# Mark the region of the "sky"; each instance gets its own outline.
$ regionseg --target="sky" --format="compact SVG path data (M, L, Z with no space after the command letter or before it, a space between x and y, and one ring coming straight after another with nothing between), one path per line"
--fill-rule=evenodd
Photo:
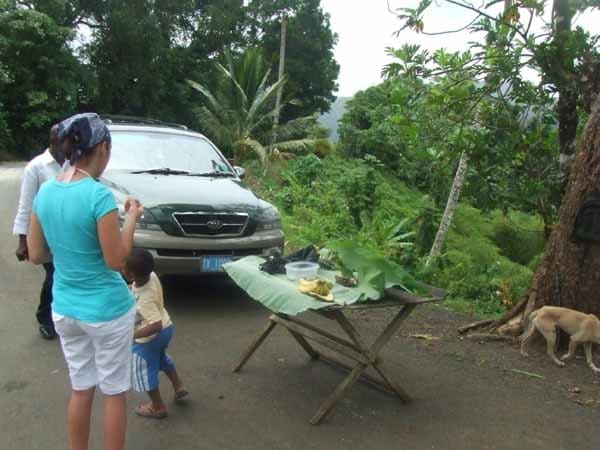
M468 42L480 38L465 32L436 36L428 36L405 30L398 36L393 35L401 26L401 21L388 11L387 0L320 0L323 10L330 14L331 27L338 35L338 42L335 49L335 57L341 67L338 80L339 88L336 94L343 97L352 95L358 91L379 83L381 79L380 75L382 67L391 60L385 53L385 47L399 47L405 43L416 43L432 52L442 47L450 51L467 50ZM463 9L438 0L439 7L434 3L425 15L425 31L435 31L459 29L475 17ZM600 24L600 12L594 11L576 17L575 26L579 25L588 30L593 30L592 24ZM388 0L392 10L403 7L415 7L419 1L409 0ZM541 20L535 22L532 29L541 31L543 25ZM546 11L545 18L549 17L550 12Z

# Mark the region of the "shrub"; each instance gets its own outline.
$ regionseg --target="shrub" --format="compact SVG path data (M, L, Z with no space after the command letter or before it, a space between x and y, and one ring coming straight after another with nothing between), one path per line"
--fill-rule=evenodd
M452 299L470 303L471 313L488 314L499 314L523 294L531 279L533 272L530 268L513 261L502 254L501 250L491 238L494 233L494 219L483 215L477 209L461 204L457 209L453 226L449 232L445 253L438 261L438 270L431 272L429 281L447 289Z
M512 211L507 214L495 213L493 219L492 239L500 249L502 254L511 260L523 265L527 265L537 256L542 253L545 243L543 231L543 224L541 220L527 214L519 212Z
M320 158L313 154L310 154L291 161L289 164L288 168L284 173L284 177L294 179L299 183L306 186L310 185L317 177L322 169L323 164Z

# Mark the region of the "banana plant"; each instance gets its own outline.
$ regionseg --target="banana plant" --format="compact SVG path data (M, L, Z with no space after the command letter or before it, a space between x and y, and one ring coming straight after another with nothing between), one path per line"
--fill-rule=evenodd
M409 230L410 222L408 218L404 218L399 223L392 227L388 234L385 246L387 256L397 256L409 249L415 246L413 239L416 234L416 231Z

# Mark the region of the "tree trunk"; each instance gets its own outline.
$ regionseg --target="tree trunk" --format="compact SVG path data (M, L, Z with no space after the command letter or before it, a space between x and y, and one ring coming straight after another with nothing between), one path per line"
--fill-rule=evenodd
M572 4L571 0L553 0L553 44L557 49L557 60L553 69L555 73L554 82L558 91L558 101L556 106L559 128L560 169L563 193L565 192L571 166L575 152L575 141L577 132L578 120L577 110L578 92L574 82L575 77L573 57L567 47L571 35L572 19L575 9Z
M432 259L440 253L442 249L448 232L453 219L454 212L457 206L463 186L465 181L469 158L466 152L463 152L461 156L451 189L443 216L427 260L425 265L429 265Z
M578 144L578 148L572 167L566 191L559 213L559 217L545 250L544 256L535 274L529 289L517 310L511 312L513 316L524 311L525 323L530 312L544 305L551 305L567 307L588 313L600 314L600 243L572 243L571 237L577 213L586 195L600 186L600 95L596 100L582 136ZM509 318L509 313L501 323Z
M285 65L286 38L287 30L287 17L284 13L281 20L280 52L279 59L278 78L278 82L283 78ZM280 117L280 113L282 97L283 86L280 86L277 92L276 98L276 102L274 122L276 127L279 123Z
M425 264L427 267L431 262L431 260L441 252L449 229L452 223L454 212L457 206L463 186L465 181L469 158L466 152L463 151L459 163L444 213L433 244ZM506 14L513 5L513 0L504 0L504 13Z

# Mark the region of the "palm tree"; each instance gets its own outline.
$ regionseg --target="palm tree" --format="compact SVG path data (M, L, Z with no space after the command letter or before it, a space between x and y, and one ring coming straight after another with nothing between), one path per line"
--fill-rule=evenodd
M249 49L235 60L229 52L225 52L225 65L215 63L220 79L216 87L212 90L192 80L187 80L188 84L204 96L208 104L199 109L200 128L224 150L233 154L234 161L238 161L240 157L255 154L264 165L270 157L308 149L316 142L310 139L297 139L315 119L311 116L293 120L278 126L273 126L276 92L286 83L286 76L273 84L269 84L270 69L266 69L260 49Z

